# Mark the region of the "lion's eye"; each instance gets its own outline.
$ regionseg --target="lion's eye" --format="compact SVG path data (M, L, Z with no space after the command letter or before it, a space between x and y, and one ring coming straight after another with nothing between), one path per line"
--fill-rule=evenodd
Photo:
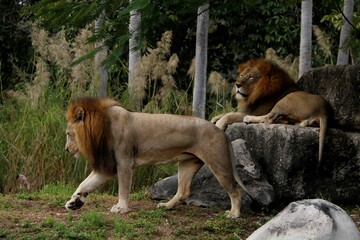
M249 77L249 81L252 81L253 80L252 76L250 79Z

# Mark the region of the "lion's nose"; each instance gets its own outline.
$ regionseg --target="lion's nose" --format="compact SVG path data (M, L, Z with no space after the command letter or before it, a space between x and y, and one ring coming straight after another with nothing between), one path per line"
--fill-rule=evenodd
M242 84L236 84L238 83L235 84L237 88L239 88L243 86Z

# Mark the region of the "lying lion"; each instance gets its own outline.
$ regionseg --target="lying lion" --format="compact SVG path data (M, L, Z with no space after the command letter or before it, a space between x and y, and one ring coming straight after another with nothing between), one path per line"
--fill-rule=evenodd
M231 210L226 213L227 217L234 218L240 217L241 197L241 187L247 194L251 195L240 179L234 167L232 147L223 131L216 127L208 121L194 117L163 114L150 114L127 111L112 99L83 98L71 102L67 109L66 116L68 122L66 131L67 137L66 150L76 156L83 155L87 158L93 170L90 174L79 186L65 206L68 209L79 209L84 203L86 196L114 175L118 176L118 192L119 198L118 203L111 208L111 212L125 213L129 211L128 203L134 168L142 165L159 164L178 161L178 189L176 195L168 202L159 204L158 207L172 208L189 197L191 182L194 176L205 162L209 168L222 186L229 195L231 202Z
M318 160L321 161L328 122L329 104L323 97L298 90L294 82L284 70L269 61L262 59L252 60L239 65L237 79L234 87L238 104L238 112L227 113L213 118L211 121L217 125L220 129L225 129L227 125L237 122L256 123L264 122L270 123L298 124L301 126L320 126L319 141L319 151Z

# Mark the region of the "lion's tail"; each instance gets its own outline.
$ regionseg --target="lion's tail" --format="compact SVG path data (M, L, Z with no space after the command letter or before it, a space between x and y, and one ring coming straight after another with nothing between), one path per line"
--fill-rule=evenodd
M233 174L235 179L238 184L248 196L254 200L255 200L252 193L247 189L240 178L238 173L237 173L235 161L235 156L232 145L228 137L227 138L229 151L231 155L231 159L233 171Z
M319 120L319 148L318 163L320 164L321 161L323 156L323 152L325 140L325 136L327 128L328 122L327 116L325 115L323 116L321 116Z

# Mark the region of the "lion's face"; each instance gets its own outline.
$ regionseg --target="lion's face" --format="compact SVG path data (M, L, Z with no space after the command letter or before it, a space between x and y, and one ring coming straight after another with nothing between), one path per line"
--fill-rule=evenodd
M68 122L66 130L66 141L65 150L72 154L73 155L77 158L81 155L80 154L78 146L76 139L76 134L75 130L74 123L72 123Z
M254 88L257 83L261 78L262 76L260 72L257 68L253 67L247 67L242 71L240 73L240 68L235 85L235 91L236 95L235 96L237 100L242 100L247 99L250 94L254 91Z

